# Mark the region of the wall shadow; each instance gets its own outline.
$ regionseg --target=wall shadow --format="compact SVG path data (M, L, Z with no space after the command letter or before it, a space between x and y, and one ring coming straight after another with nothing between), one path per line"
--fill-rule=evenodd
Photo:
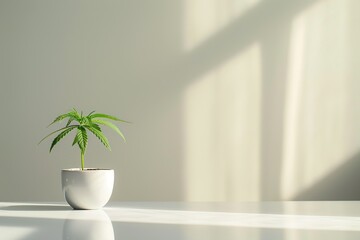
M293 200L306 201L310 201L315 200L320 201L325 200L329 201L348 200L360 200L360 189L357 185L360 181L360 152L352 157L343 164L314 184L314 185L303 191L294 197Z
M291 21L285 21L278 24L278 28L274 29L273 33L263 37L262 42L262 77L261 120L261 162L260 166L261 188L261 200L272 200L279 199L280 195L282 160L283 143L284 121L283 115L285 106L288 68L289 62L288 57L291 28Z

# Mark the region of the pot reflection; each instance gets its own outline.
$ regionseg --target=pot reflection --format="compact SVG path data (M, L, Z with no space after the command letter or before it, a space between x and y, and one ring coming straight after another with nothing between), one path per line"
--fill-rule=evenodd
M70 212L66 219L64 223L63 230L63 239L66 240L115 240L114 233L113 226L111 221L107 214L102 210L98 210L76 211L75 210Z

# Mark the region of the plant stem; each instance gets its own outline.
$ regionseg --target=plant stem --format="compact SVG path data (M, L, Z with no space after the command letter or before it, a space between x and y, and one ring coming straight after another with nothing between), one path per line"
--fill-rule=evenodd
M81 169L84 170L84 153L85 152L81 151Z

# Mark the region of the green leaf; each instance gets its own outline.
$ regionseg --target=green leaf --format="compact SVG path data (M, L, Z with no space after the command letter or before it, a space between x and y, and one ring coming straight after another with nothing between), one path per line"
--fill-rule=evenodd
M79 122L81 119L81 118L77 111L75 110L77 109L73 109L73 110L67 113L61 115L56 118L55 119L53 122L48 125L48 127L53 124L62 120L66 118L70 118L67 124L67 126L70 125L71 121L75 120Z
M70 116L69 113L65 113L67 114L63 114L57 117L56 117L54 121L48 125L48 127L55 123L60 121Z
M53 141L50 148L50 152L51 152L54 146L65 136L75 128L76 128L76 126L73 126L69 127L60 133Z
M73 141L72 146L73 146L78 142L77 135L75 135L75 137Z
M93 111L91 112L86 116L88 117L92 115L95 111Z
M54 131L46 136L44 138L40 140L38 144L39 144L47 138L52 135L60 131L71 128L79 126L77 125L72 125L70 126L64 127L55 131Z
M86 124L84 125L87 125L91 127L93 127L100 131L101 131L101 129L99 125L94 122L94 120L93 120L88 116L86 116Z
M126 143L125 135L124 137L124 135L117 126L110 122L103 120L96 119L92 121L95 123L101 124L107 126L111 128L121 136Z
M102 132L102 131L99 125L95 123L91 123L91 125L89 126L93 127L99 131Z
M77 138L77 142L82 152L85 152L86 150L88 139L87 135L86 130L84 127L80 126L79 125L76 137Z
M73 117L78 121L80 121L81 117L81 116L78 111L74 108L72 108L74 109L70 112Z
M105 118L117 121L128 123L130 123L130 122L120 119L114 116L109 115L100 113L95 113L97 114L93 114L89 116L91 119L96 118Z
M74 122L74 118L72 117L70 117L66 125L67 126L69 126L70 125L73 120Z
M102 132L91 126L85 126L88 130L92 132L103 144L105 147L111 151L110 145L108 139L104 136Z

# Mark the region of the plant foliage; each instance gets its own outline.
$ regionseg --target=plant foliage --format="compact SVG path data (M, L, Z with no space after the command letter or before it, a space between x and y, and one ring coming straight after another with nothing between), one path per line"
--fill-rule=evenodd
M39 144L47 138L51 136L56 133L59 133L53 140L50 147L50 153L55 145L63 139L67 135L74 130L76 130L76 134L72 143L73 146L78 144L81 154L81 165L82 171L84 168L84 156L87 148L88 142L88 131L95 135L105 147L109 150L111 150L111 148L108 140L103 133L101 129L100 125L106 126L112 129L121 136L121 137L125 142L126 140L124 135L116 125L108 121L109 120L117 121L126 123L130 123L129 122L110 115L101 113L91 112L87 115L83 115L82 111L80 113L74 108L69 112L61 115L55 118L53 122L49 126L59 122L65 119L68 119L66 125L64 127L52 132L43 138L39 143Z

